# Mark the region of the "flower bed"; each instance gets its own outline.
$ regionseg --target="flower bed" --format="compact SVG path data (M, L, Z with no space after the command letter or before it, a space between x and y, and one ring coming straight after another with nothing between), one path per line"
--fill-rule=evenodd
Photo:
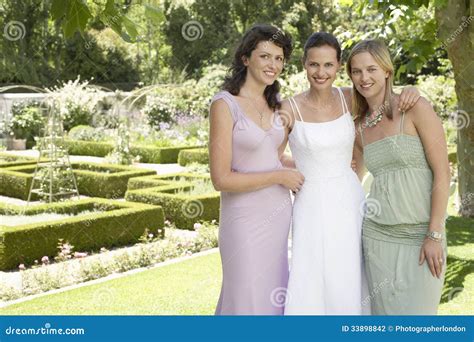
M25 208L20 206L15 206L0 204L0 214L7 215L33 215L41 213L78 214L84 211L100 211L69 218L14 226L15 227L0 226L0 270L7 270L15 268L20 264L30 264L44 256L54 256L57 251L57 246L60 239L72 244L79 250L85 251L98 250L102 247L122 246L138 242L140 237L146 230L153 231L164 227L164 215L161 207L143 204L122 202L96 198L89 198L76 201L71 201L39 205Z

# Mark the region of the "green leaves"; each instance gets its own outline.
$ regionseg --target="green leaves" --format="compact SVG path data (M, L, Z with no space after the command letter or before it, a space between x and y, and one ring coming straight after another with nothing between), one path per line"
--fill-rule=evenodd
M61 20L65 38L71 38L77 30L82 34L85 30L89 22L94 19L98 19L107 26L111 28L127 42L131 42L135 41L138 35L137 25L121 11L120 3L115 0L107 0L103 8L92 8L89 6L101 6L96 3L89 5L87 1L83 0L52 0L51 11L51 16L53 20ZM164 16L159 10L146 4L146 13L155 20L159 19ZM95 18L91 13L100 12Z
M144 5L145 9L145 16L150 20L156 24L160 24L161 23L165 20L165 16L163 12L160 9L150 5L146 4Z

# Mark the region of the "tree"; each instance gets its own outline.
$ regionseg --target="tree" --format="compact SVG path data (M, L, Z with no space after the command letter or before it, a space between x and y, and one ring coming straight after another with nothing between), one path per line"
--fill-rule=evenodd
M366 2L364 6L372 6L376 8L387 18L393 17L394 12L402 12L401 20L408 21L412 20L414 11L421 6L434 8L436 21L436 27L430 28L431 22L426 23L426 32L433 32L433 39L416 43L411 46L411 50L416 54L420 61L426 61L429 55L437 48L446 49L448 57L452 64L454 73L456 95L458 99L458 108L454 118L457 129L457 147L459 192L461 201L460 215L467 217L474 217L474 62L472 58L474 54L473 46L474 42L474 29L472 23L474 19L474 7L470 0L417 0L413 1L403 0L389 1L381 0L377 2L371 1L372 5ZM414 63L413 67L420 70L422 63Z

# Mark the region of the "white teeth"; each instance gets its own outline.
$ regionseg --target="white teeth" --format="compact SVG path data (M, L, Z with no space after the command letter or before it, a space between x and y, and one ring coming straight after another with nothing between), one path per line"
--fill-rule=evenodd
M361 88L369 88L374 84L364 84L366 85L361 85Z
M267 75L272 77L276 75L275 73L271 72L264 72L266 75L267 73Z

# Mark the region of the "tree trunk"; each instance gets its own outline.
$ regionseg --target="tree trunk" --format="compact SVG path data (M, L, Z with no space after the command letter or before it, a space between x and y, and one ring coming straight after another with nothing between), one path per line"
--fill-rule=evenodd
M455 82L455 88L458 100L458 107L457 116L455 120L457 129L458 185L461 205L460 214L465 217L474 217L474 62L473 58L474 54L473 48L474 42L474 4L469 5L470 1L462 0L449 0L446 7L436 9L436 17L439 29L439 37L447 50L449 58L453 66Z

